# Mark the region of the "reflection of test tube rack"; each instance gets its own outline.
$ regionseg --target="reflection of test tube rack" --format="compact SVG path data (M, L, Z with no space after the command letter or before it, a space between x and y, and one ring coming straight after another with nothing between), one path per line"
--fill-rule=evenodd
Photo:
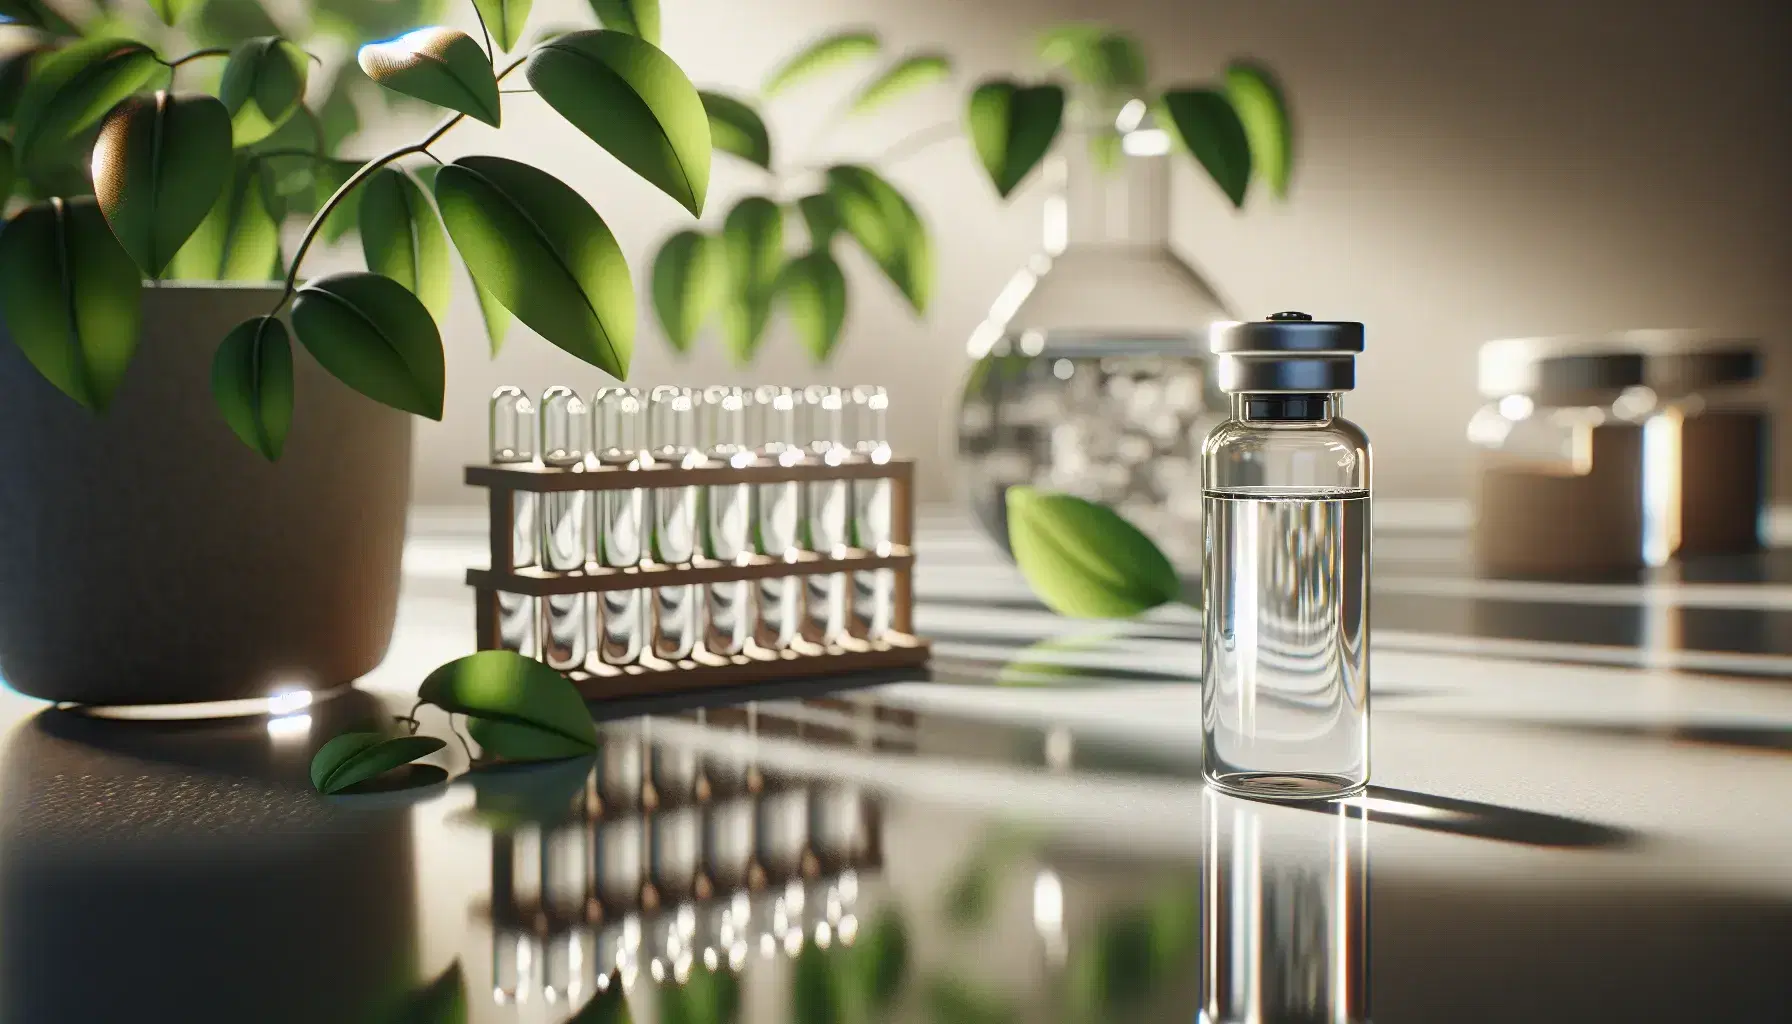
M684 745L653 743L651 720L606 727L594 769L583 791L557 824L493 832L491 900L493 999L500 1003L548 1002L575 1005L619 979L626 986L643 974L657 982L682 982L694 967L741 970L750 956L796 955L804 943L853 943L863 914L861 886L882 872L881 815L876 799L856 787L760 773L752 761L750 735L736 755L706 756Z
M528 438L526 414L540 413L540 452L525 451L521 440L501 453L494 441L493 463L467 467L466 482L489 490L492 568L469 570L467 580L475 590L478 649L520 649L566 673L588 698L624 697L843 673L888 671L923 666L930 646L912 633L913 460L895 459L876 431L818 451L793 445L728 448L729 456L686 435L653 438L639 457L612 458L609 440L579 441L592 416L605 433L606 398L589 404L560 388L533 411L519 391L502 425L494 405L494 424ZM787 485L840 498L827 504L828 533L847 521L847 537L825 537L828 543L720 552L694 516L734 488L746 487L760 506L776 486ZM569 528L603 520L585 508L608 509L626 495L638 506L642 495L652 495L650 518L638 562L602 557L587 534L544 546L543 557L521 558L517 538L531 529L522 519L553 512ZM777 612L767 607L767 593L805 591L818 608L792 608L810 628L775 643L730 627L725 640L705 622L730 583L753 583L758 602L743 612L762 623ZM613 616L628 611L623 635L650 633L652 640L625 658L611 658ZM539 637L520 637L514 624L523 608L540 608ZM657 389L667 414L689 409L690 391ZM846 398L835 389L824 396L827 412L837 419ZM567 641L582 620L587 639L581 644ZM584 562L575 564L573 548L585 543ZM556 422L569 413L578 420L569 427ZM849 511L846 494L860 503Z

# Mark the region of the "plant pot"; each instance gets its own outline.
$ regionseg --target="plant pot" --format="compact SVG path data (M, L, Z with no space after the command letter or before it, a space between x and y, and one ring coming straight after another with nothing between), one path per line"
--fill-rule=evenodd
M83 409L44 380L13 344L0 344L0 468L0 671L13 690L52 701L110 705L178 704L259 698L283 688L317 689L346 683L373 669L385 655L394 622L410 482L411 417L362 397L336 381L294 345L296 409L282 459L271 465L240 442L226 426L210 394L211 364L217 344L235 324L273 308L281 293L276 286L163 285L144 289L142 331L136 355L110 409L102 415Z

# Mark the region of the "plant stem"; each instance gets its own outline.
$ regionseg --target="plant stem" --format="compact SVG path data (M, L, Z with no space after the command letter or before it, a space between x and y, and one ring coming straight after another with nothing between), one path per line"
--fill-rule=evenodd
M231 52L230 48L222 47L213 47L193 51L171 62L163 61L169 68L177 68L189 62L208 57L229 56Z
M428 152L428 148L444 136L468 115L457 112L447 117L420 142L394 150L372 160L360 168L322 204L308 226L293 256L291 266L286 278L282 297L270 315L277 315L293 297L297 289L297 281L303 260L325 221L344 197L384 166L407 155ZM524 63L526 58L518 58L497 74L496 79L501 81Z

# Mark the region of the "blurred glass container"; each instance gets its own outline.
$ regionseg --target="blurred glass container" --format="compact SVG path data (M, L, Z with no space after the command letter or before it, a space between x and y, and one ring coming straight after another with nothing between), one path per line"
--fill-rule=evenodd
M1005 492L1009 486L1030 485L1077 495L1112 506L1138 524L1185 571L1198 572L1201 555L1200 441L1227 406L1211 379L1205 343L1210 323L1232 319L1207 282L1169 248L1169 137L1143 117L1143 105L1128 105L1115 129L1069 130L1043 169L1053 194L1045 203L1043 249L1011 278L967 343L974 364L961 394L957 446L966 496L979 523L1006 550ZM1098 152L1103 138L1117 138L1118 146L1106 160Z
M1741 553L1757 549L1766 488L1765 463L1770 424L1762 383L1763 363L1759 341L1701 332L1654 330L1597 335L1500 340L1481 347L1479 389L1488 402L1471 420L1467 435L1478 450L1475 553L1482 570L1509 575L1552 575L1627 571L1663 565L1678 555Z

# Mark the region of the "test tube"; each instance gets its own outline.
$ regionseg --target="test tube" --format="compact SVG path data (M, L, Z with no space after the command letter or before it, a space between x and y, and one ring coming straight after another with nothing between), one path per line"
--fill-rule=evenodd
M788 563L796 558L801 507L800 484L793 481L756 485L753 534L756 549L759 553ZM761 386L755 390L753 408L758 413L755 435L757 461L762 464L789 465L802 461L802 451L796 443L796 396L789 387ZM754 633L755 645L772 650L786 650L798 635L800 614L800 580L785 578L763 578L758 585L758 615Z
M888 478L861 479L852 483L853 506L850 546L882 557L891 551L892 481ZM849 633L860 640L882 639L892 628L895 580L893 569L874 569L854 573ZM849 429L855 456L875 464L887 464L892 454L887 438L888 392L881 386L861 385L851 389Z
M704 550L707 558L731 564L743 564L751 555L751 492L747 484L723 484L708 486L704 504ZM701 442L710 465L741 468L753 462L746 435L747 395L741 388L707 388L700 408ZM705 589L703 648L714 655L732 656L743 652L750 630L749 585L743 580L708 585Z
M559 572L583 570L587 552L587 491L565 491L541 494L541 564L544 569ZM548 467L569 468L583 465L590 436L587 404L570 389L557 385L544 392L540 406L541 460ZM563 671L583 668L590 649L586 629L586 594L551 595L542 599L542 660L551 667Z
M815 464L838 465L847 460L850 451L844 443L844 397L840 388L816 385L804 389L802 439L806 447L805 459ZM806 488L804 516L807 550L829 557L843 557L848 543L848 482L844 480L811 481ZM806 611L803 628L804 639L824 645L835 644L846 632L848 581L845 573L806 576Z
M640 468L643 445L644 408L639 390L629 388L605 388L597 396L598 465L632 472ZM603 566L618 568L637 567L643 559L644 491L638 488L600 491L595 560ZM638 662L645 646L646 614L641 590L614 590L598 594L600 606L598 661L614 667Z
M533 401L518 387L504 385L493 392L490 408L490 459L493 464L528 465L535 463L536 410ZM537 599L524 595L501 592L497 595L500 645L530 658L538 657L537 626ZM511 569L537 565L536 494L514 490Z
M696 444L696 414L691 390L663 385L652 390L649 401L649 434L651 458L658 465L689 469L703 460ZM696 554L698 489L693 485L656 488L651 494L653 560L665 566L690 563ZM694 586L686 584L655 589L652 650L656 657L673 662L688 658L694 649L697 633L697 610Z

